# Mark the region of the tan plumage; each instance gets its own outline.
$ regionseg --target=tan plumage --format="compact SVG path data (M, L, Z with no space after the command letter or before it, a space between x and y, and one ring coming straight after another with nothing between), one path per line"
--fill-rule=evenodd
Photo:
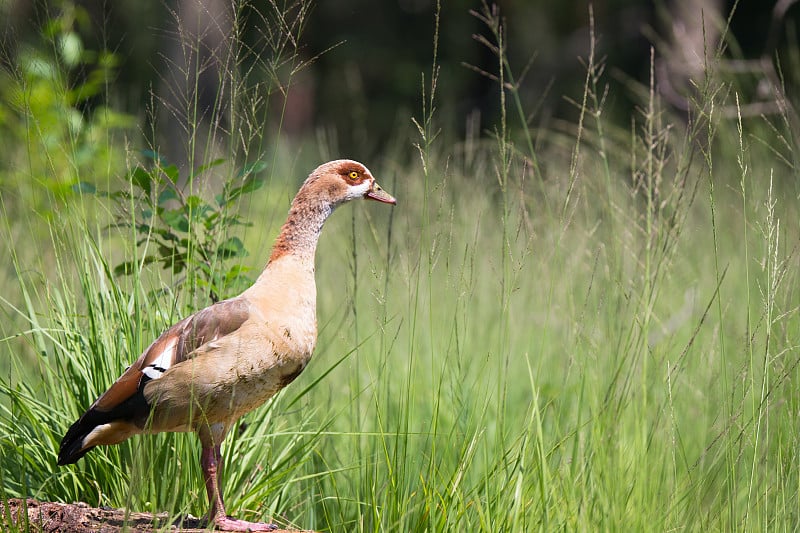
M58 459L59 466L74 463L95 446L119 443L135 434L171 431L196 431L200 437L203 449L201 460L210 506L208 518L221 530L269 530L275 526L235 520L226 516L217 475L221 441L239 417L260 405L296 378L306 366L315 347L317 331L314 256L322 225L336 206L353 199L364 198L395 204L395 199L381 189L365 166L352 160L337 160L321 165L307 179L296 196L264 270L253 285L237 297L214 304L182 320L164 332L70 428L61 442Z

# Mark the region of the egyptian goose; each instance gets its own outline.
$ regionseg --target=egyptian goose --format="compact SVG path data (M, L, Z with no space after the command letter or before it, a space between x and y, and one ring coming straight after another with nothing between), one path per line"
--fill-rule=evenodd
M209 501L208 521L219 529L231 531L267 531L277 528L272 524L247 522L226 516L218 473L221 442L239 417L259 406L296 378L306 366L314 349L317 335L315 269L315 251L323 223L337 206L350 200L363 198L396 205L396 199L381 189L366 166L351 160L337 160L323 164L313 171L297 193L264 270L253 285L237 297L218 302L182 320L165 331L69 429L61 442L57 465L73 464L95 446L119 443L136 434L184 431L196 431L203 447L200 460Z

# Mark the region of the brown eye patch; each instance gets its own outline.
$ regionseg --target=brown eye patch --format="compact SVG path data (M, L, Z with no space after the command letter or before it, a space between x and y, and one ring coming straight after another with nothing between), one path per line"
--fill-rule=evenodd
M359 169L350 167L343 169L340 174L342 177L344 179L351 184L359 184L363 182L368 176L366 173Z

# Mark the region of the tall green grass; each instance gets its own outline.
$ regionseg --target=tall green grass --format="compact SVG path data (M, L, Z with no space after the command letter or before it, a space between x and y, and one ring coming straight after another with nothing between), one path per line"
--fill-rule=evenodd
M710 73L686 122L662 108L653 85L637 88L641 103L627 130L605 121L605 66L591 53L583 92L570 96L578 104L581 120L562 131L533 131L504 48L502 18L487 6L477 14L487 27L482 41L496 53L497 65L484 69L495 78L503 115L482 134L455 140L436 114L437 58L423 78L423 105L411 133L401 132L385 154L364 162L400 202L392 211L371 205L348 205L333 215L323 233L317 259L319 342L312 364L292 386L250 416L225 444L224 486L231 514L330 531L715 530L795 530L798 523L798 362L800 358L798 247L800 240L796 153L789 117L726 118L721 111L738 105L736 86ZM2 497L23 496L198 515L206 509L193 435L140 436L120 446L94 451L74 467L55 469L56 444L67 427L155 336L204 298L152 266L122 284L111 272L115 260L140 257L133 235L103 232L104 208L94 198L80 197L60 203L40 242L48 261L27 256L14 220L7 217L2 229L20 298L2 301L6 314L25 324L2 342L14 370L1 383L0 439ZM276 149L271 182L246 209L255 226L243 236L253 269L261 267L294 188L325 152L337 155L333 146L306 148L299 159Z

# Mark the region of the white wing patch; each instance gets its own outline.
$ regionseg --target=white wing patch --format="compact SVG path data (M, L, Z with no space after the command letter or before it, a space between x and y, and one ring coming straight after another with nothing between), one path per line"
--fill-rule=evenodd
M169 369L172 363L176 343L178 339L174 338L156 358L148 365L142 369L144 375L151 379L159 379L167 369Z

